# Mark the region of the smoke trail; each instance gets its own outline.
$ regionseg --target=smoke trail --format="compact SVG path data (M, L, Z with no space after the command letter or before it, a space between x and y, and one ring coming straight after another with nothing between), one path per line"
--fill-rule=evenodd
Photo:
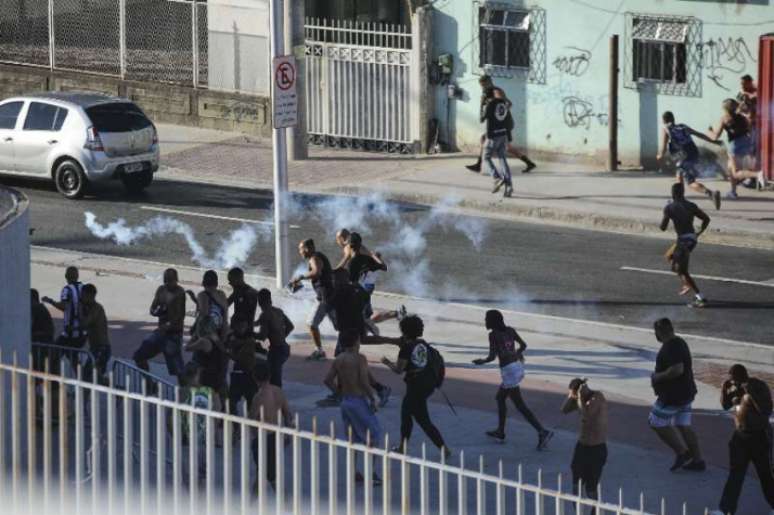
M213 257L208 256L204 248L195 237L193 228L189 225L172 218L163 216L154 217L142 225L134 227L128 226L125 220L121 218L106 225L98 223L94 214L90 212L85 212L85 225L95 237L102 239L108 239L119 245L131 245L143 240L159 236L172 235L178 235L183 237L192 254L191 260L203 267L221 269L241 265L247 260L259 237L259 233L253 225L244 225L221 240L221 244Z

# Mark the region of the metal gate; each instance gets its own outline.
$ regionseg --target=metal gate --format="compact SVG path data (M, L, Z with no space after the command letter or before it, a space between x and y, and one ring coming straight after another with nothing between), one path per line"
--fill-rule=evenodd
M416 108L411 102L413 69L416 65L412 32L404 26L341 20L307 19L305 27L307 129L311 143L334 147L405 153L413 153L417 138L415 124L411 124Z

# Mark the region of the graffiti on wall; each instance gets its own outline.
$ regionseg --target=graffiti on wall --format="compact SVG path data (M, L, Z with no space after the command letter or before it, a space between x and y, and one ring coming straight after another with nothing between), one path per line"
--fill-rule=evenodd
M584 128L589 131L593 123L603 126L608 126L608 115L607 113L595 108L594 104L589 99L585 99L577 96L571 96L562 98L563 114L563 120L566 126L570 128Z
M564 47L568 52L557 57L552 64L559 72L575 77L579 77L586 73L588 69L592 55L591 51L575 47Z
M735 38L731 37L719 37L697 44L700 51L703 67L707 74L707 78L720 88L726 91L731 91L728 83L733 83L743 74L747 73L754 74L754 70L749 68L755 68L757 60L742 37Z

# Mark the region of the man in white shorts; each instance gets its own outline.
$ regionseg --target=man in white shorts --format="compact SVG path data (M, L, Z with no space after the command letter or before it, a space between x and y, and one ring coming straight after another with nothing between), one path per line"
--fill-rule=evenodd
M692 404L697 392L693 374L691 353L685 341L676 336L671 322L667 317L656 321L654 325L656 338L663 344L657 355L655 370L651 377L652 386L657 397L649 417L649 424L663 442L675 452L675 460L670 470L675 471L681 468L686 470L701 471L706 470L706 465L702 458L696 435L691 428L691 418Z

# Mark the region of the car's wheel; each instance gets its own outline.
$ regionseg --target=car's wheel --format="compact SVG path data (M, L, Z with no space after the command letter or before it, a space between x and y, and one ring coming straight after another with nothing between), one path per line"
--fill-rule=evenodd
M138 172L128 175L124 175L121 180L128 193L135 194L140 193L152 183L153 177L153 172L145 170L147 171Z
M54 179L57 190L64 196L69 199L77 199L83 196L88 186L88 181L80 165L75 161L71 159L66 159L58 164L54 173Z

